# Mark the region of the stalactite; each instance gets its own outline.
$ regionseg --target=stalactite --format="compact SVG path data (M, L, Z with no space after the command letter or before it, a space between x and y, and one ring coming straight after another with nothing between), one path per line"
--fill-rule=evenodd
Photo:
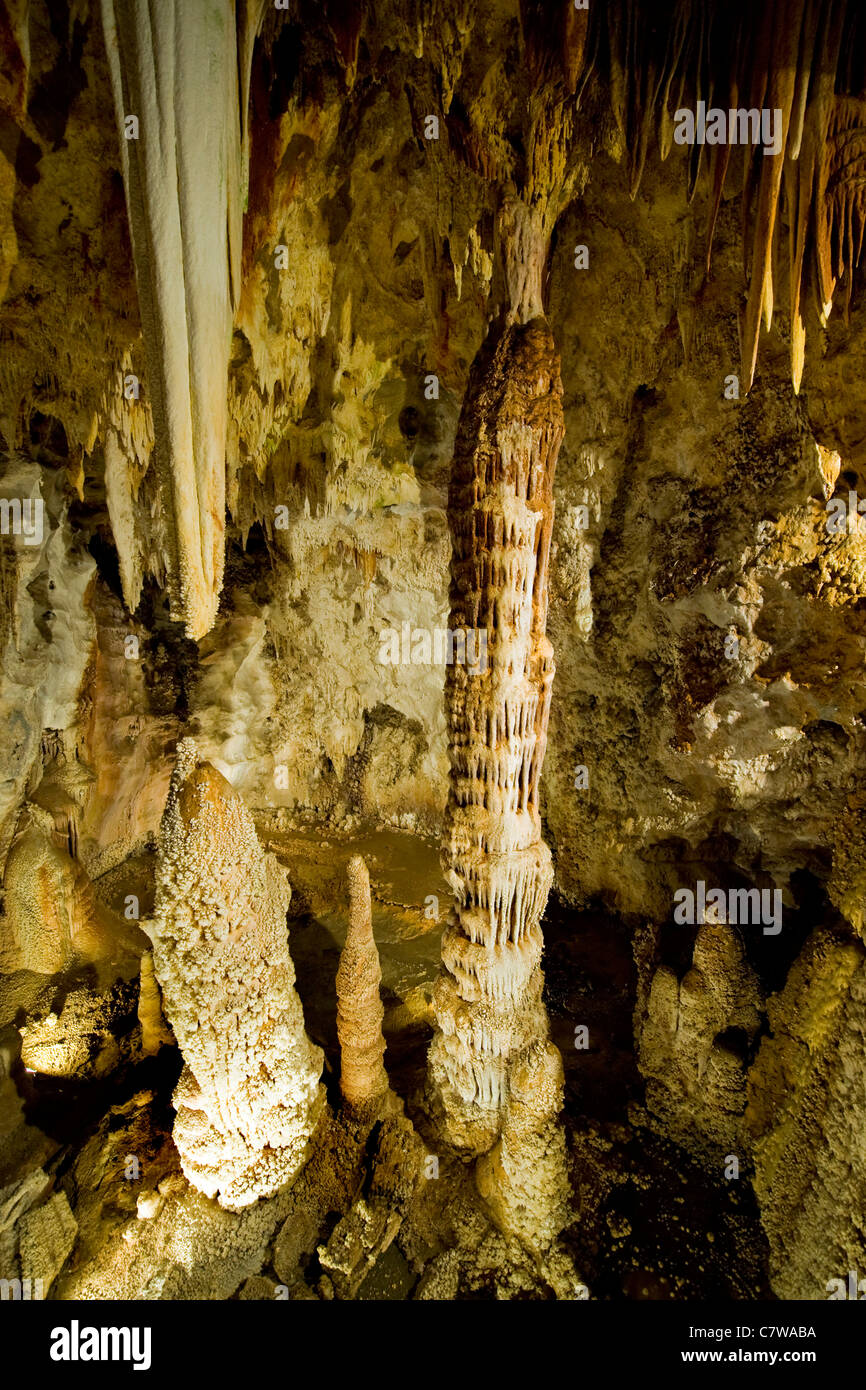
M844 310L847 322L852 286L850 269L859 262L866 224L866 100L836 97L829 121L818 183L819 229L818 244L825 293L831 298L840 279L845 277Z
M766 9L764 41L749 105L759 109L765 105L772 110L781 112L782 128L779 151L775 154L764 150L752 158L761 160L752 248L750 285L741 328L741 361L747 387L751 387L754 379L762 312L769 321L772 315L772 250L792 108L795 94L799 41L805 0L797 0L778 28L768 33L776 18L772 9Z
M774 303L772 261L779 234L779 212L783 187L789 223L789 293L792 381L800 389L804 362L806 326L802 311L810 232L822 315L826 321L839 280L845 280L844 309L847 314L853 274L862 252L862 116L864 14L841 0L780 0L760 7L694 4L694 0L674 0L661 24L654 11L625 0L605 6L594 22L606 45L606 78L612 112L628 155L630 193L636 195L646 157L650 130L655 126L662 158L672 149L673 111L700 101L727 110L741 108L782 110L782 145L775 155L753 147L745 153L742 209L747 298L740 325L742 376L747 390L754 382L761 326L771 324ZM717 216L732 162L730 145L707 146L710 192L706 261L709 274ZM705 148L696 142L688 150L688 199L696 194Z
M170 590L174 615L184 621L189 636L199 639L214 623L222 581L224 552L227 403L227 379L232 320L240 279L242 196L242 155L235 6L226 0L203 0L192 9L168 0L155 7L102 0L103 27L112 82L148 369L146 386L153 414L156 463L168 528Z

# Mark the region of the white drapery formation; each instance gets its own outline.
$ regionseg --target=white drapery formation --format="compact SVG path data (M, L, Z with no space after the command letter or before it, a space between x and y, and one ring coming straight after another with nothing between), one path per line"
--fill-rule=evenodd
M238 44L235 7L231 0L197 0L194 6L176 0L102 0L103 25L115 104L147 364L146 389L153 414L155 463L163 512L172 613L196 639L212 628L218 605L224 566L227 380L233 314L239 296L243 205L244 134L239 93ZM242 85L247 86L249 30L244 29ZM121 555L121 573L132 570ZM138 594L124 594L133 608ZM137 117L137 132L128 118Z

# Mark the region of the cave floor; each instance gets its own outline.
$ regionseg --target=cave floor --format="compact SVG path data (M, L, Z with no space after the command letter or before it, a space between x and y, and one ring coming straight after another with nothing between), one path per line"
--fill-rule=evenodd
M634 966L628 928L605 912L578 912L552 897L544 922L546 997L553 1039L563 1055L566 1080L564 1112L582 1217L568 1231L567 1241L596 1298L773 1298L766 1276L766 1246L750 1184L717 1180L662 1136L636 1126L629 1112L642 1101L642 1083L635 1064L633 1038ZM384 830L359 838L271 835L269 843L285 864L305 909L291 923L291 944L309 1032L324 1049L334 1077L339 1074L334 979L346 929L345 913L335 902L348 856L361 852L369 864L374 900L374 928L382 966L388 1070L394 1086L411 1107L422 1086L430 1035L429 998L438 967L441 925L447 914L448 890L440 870L436 841ZM575 1026L589 1027L589 1048L575 1048ZM432 895L440 907L439 925L423 914Z
M544 920L546 995L553 1038L563 1055L566 1081L564 1117L571 1155L576 1217L562 1237L594 1298L609 1299L772 1299L766 1277L766 1249L749 1181L723 1182L641 1123L642 1087L633 1052L634 969L628 927L603 912L576 912L553 897ZM438 967L441 928L447 915L448 897L435 842L392 831L351 836L305 830L261 835L289 872L294 892L290 912L290 945L309 1034L325 1051L327 1088L336 1102L339 1071L334 980L346 931L345 866L350 854L363 853L369 867L374 900L374 931L380 953L389 1077L416 1122L431 1030L431 991ZM28 1077L27 1118L61 1147L53 1162L61 1175L109 1111L147 1088L153 1093L153 1123L168 1136L171 1120L170 1096L180 1065L174 1048L102 1080L86 1081L36 1076ZM360 1298L411 1297L416 1277L386 1265L366 1280ZM575 1047L575 1028L582 1023L589 1029L589 1047ZM135 864L146 902L147 856ZM107 900L118 894L116 873L102 887Z

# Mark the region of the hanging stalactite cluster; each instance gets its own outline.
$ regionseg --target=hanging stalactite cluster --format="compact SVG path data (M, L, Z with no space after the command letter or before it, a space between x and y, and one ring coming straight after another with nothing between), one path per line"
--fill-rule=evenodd
M863 98L866 81L866 13L847 0L777 0L764 6L707 4L676 0L663 13L630 0L600 8L598 22L591 31L591 60L609 82L613 114L628 154L630 191L637 194L654 131L663 160L672 151L675 111L702 101L709 107L781 111L782 132L778 151L770 154L757 145L746 146L742 166L744 268L748 282L740 335L742 374L748 387L754 382L761 322L771 325L774 302L773 263L784 221L788 227L791 369L795 390L799 390L803 374L807 316L804 305L810 287L817 293L817 317L825 323L840 283L846 315L851 296L853 274L861 254L865 212L866 108ZM711 186L707 249L708 272L714 231L723 192L733 174L733 145L695 143L689 150L688 193L692 199L704 169Z

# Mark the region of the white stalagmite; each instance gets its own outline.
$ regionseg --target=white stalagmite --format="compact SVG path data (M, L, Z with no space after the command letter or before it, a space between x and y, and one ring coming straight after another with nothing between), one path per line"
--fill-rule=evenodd
M249 810L219 772L199 759L192 739L181 741L161 829L154 918L144 925L153 943L153 960L167 1016L186 1062L173 1099L177 1110L173 1134L187 1179L199 1190L235 1211L291 1182L305 1160L308 1142L325 1100L319 1083L323 1053L308 1040L289 950L286 913L292 890L274 856L262 851Z
M193 638L204 636L215 620L223 574L224 549L227 405L227 377L233 314L239 292L243 153L238 81L238 46L234 0L158 0L102 0L103 25L115 105L147 363L146 389L153 414L155 458L165 516L172 611ZM120 555L129 606L136 601L134 557Z

